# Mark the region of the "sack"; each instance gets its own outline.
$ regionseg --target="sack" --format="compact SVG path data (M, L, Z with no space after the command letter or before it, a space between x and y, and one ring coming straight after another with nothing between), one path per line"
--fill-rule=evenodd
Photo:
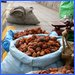
M11 9L10 13L7 18L7 22L15 24L24 24L31 25L35 25L39 23L40 23L32 11L33 11L33 7L25 8L21 6Z
M10 42L13 41L13 37L15 33L22 31L20 30L9 30L6 34L6 36L4 40L2 42L2 46L4 49L5 50L8 52L9 52ZM57 37L61 39L61 36L57 36L59 35L54 31L53 31L48 35Z
M8 54L1 64L2 67L1 68L2 73L4 74L8 73L6 74L13 74L14 73L19 74L23 74L24 72L24 74L31 71L45 69L46 68L53 63L59 60L60 59L60 55L62 51L62 45L61 41L63 40L59 39L57 40L60 42L61 46L59 49L60 50L55 51L57 52L52 53L39 57L34 57L36 58L32 57L31 57L22 52L18 50L15 46L16 41L24 37L21 37L11 42L10 46L10 50ZM40 36L46 36L45 34L41 34L43 35L39 34L41 35L37 34ZM24 36L26 38L30 36Z
M5 49L8 53L9 51L10 42L13 41L14 31L10 30L6 33L6 36L2 42L2 46L4 49L4 51Z
M66 16L71 19L73 19L74 15L74 1L67 1L65 2L61 2L59 10L59 14L61 19L62 19Z

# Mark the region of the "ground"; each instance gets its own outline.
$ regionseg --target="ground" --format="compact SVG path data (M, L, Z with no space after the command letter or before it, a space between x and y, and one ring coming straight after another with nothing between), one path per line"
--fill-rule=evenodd
M3 9L1 10L4 10L2 11L3 15L2 13L3 18L2 22L3 20L4 22L2 25L2 26L4 30L5 26L9 25L13 25L5 22L7 21L4 21L5 17L3 16L6 14L4 14L6 11L3 13L3 12L5 9L8 11L13 7L20 6L28 7L32 7L35 9L33 11L36 16L40 22L40 24L35 26L25 25L15 25L14 23L13 27L14 25L16 29L18 29L22 30L28 28L36 27L39 26L43 29L47 30L47 31L51 32L53 28L51 25L53 22L54 21L58 21L59 19L59 13L58 12L43 6L35 2L13 2L15 3L11 2L10 3L6 3L5 6L3 3ZM6 6L7 4L7 8Z

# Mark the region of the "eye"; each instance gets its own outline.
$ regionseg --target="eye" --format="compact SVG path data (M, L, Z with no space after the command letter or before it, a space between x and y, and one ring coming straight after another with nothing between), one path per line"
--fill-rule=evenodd
M22 12L14 12L14 16L20 17L24 14Z

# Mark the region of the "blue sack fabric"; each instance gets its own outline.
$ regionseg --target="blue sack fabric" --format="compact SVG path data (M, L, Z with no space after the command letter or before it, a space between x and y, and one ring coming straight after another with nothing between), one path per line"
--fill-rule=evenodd
M48 65L50 65L55 62L59 60L60 59L60 55L62 51L62 39L58 37L58 41L60 42L61 46L59 49L58 51L57 49L57 51L43 56L39 57L34 57L36 58L32 57L31 57L27 55L24 53L23 53L16 48L15 45L16 41L24 37L21 37L13 41L11 41L10 48L9 47L10 50L8 54L1 64L1 70L3 74L7 74L5 73L10 74L14 74L12 73L19 74L23 74L31 71L44 69L48 67ZM43 35L39 34L41 35L37 34L40 36L46 36L45 34L41 34ZM30 36L23 36L27 38L28 37Z
M9 49L10 43L13 39L14 33L12 30L9 30L6 34L6 36L4 40L2 42L2 46L8 53Z
M6 34L6 35L3 41L2 42L2 46L4 49L5 50L8 52L9 52L10 42L13 41L13 37L15 33L22 31L20 30L9 30Z

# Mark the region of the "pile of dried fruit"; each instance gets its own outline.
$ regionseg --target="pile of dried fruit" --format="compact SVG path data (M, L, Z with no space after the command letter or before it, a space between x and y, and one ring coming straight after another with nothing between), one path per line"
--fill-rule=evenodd
M68 68L64 67L56 68L50 68L47 70L43 70L35 72L37 74L73 74L74 73L74 69L75 68L68 66Z
M16 46L18 49L19 50L30 56L35 57L42 56L46 54L48 54L54 52L58 50L60 46L60 44L57 40L56 37L44 36L40 36L34 35L28 38L23 38L19 40L16 42Z
M29 30L28 29L20 32L18 32L14 34L14 39L16 39L22 36L28 35L31 34L48 34L48 31L47 33L44 29L43 31L39 26L39 28L35 28L34 30L34 28Z

